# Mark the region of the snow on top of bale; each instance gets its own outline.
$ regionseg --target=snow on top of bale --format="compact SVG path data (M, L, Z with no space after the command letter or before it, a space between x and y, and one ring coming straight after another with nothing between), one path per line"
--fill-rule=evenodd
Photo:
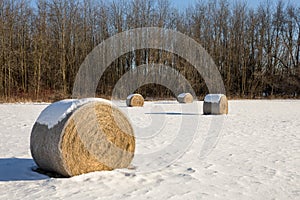
M226 96L223 94L209 94L205 96L204 101L207 102L214 103L218 103L220 100L222 96Z
M37 122L43 125L45 125L50 129L52 128L65 118L66 116L78 107L79 107L87 103L97 101L105 102L111 104L108 100L103 99L99 98L85 98L83 99L67 99L56 102L55 102L44 109L40 115L37 120Z
M188 94L186 93L182 93L178 95L179 98L183 98Z
M136 94L130 94L127 98L127 100L130 100L134 95L138 95Z

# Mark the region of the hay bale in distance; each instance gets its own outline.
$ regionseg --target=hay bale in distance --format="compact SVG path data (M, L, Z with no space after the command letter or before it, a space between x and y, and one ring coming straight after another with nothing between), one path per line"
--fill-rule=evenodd
M193 101L193 96L189 93L182 93L178 95L177 98L178 102L181 103L192 103Z
M69 100L65 100L53 103L43 110L33 127L30 139L30 145L31 153L37 165L42 169L46 171L55 172L64 176L68 177L94 171L111 170L118 168L124 168L128 167L134 156L135 144L133 129L129 121L121 111L109 101L101 99L91 98L93 99Z
M126 100L126 105L130 107L143 107L144 103L144 99L142 95L138 94L132 94L128 96Z
M205 115L211 114L214 115L224 114L228 114L228 102L227 97L223 94L209 94L205 96L203 106L203 111Z

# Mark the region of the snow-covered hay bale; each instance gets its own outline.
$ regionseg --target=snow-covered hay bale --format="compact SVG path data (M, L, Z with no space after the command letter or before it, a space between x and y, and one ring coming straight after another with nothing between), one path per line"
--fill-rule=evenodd
M135 140L132 126L124 114L115 106L109 101L103 99L93 98L88 99L72 100L64 100L51 104L42 112L34 125L31 133L30 144L31 153L37 165L43 170L55 172L68 177L94 171L111 170L118 168L124 168L128 167L132 160L134 155L135 145Z
M126 105L130 107L143 107L144 103L144 99L142 95L138 94L132 94L128 96L126 100Z
M228 101L226 96L222 94L209 94L205 96L203 106L203 111L205 115L211 114L215 115L224 114L228 114Z
M189 93L182 93L178 95L177 98L178 102L181 103L192 103L193 101L193 96Z

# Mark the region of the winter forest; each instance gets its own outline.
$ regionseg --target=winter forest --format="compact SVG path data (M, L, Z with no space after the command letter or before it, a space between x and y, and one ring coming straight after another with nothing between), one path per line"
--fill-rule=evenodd
M45 101L53 101L71 96L75 77L81 64L94 47L115 34L131 29L141 27L159 27L175 30L185 34L201 44L212 57L218 67L223 79L226 90L226 95L230 98L299 98L300 90L300 7L286 1L263 1L258 7L252 8L242 1L217 0L205 1L201 0L184 10L180 10L173 5L172 1L164 0L119 0L107 1L85 0L38 0L34 1L20 0L0 0L0 101L4 102L22 100ZM138 66L147 63L159 63L168 64L173 68L179 71L191 84L198 97L203 97L207 92L206 84L190 63L178 56L168 52L157 49L143 49L130 52L120 57L112 63L101 78L97 90L97 95L106 97L110 97L115 84L134 64ZM161 98L168 98L173 96L172 92L162 86L149 84L142 87L137 91L146 97Z

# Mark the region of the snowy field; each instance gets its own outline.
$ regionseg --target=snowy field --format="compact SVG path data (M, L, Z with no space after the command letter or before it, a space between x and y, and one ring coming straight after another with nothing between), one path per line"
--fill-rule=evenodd
M0 104L0 199L123 199L283 199L299 199L300 193L300 100L243 100L239 101L229 101L229 114L225 116L202 116L202 101L187 105L179 104L175 101L147 102L143 108L126 108L124 102L118 102L119 107L127 114L134 125L136 137L136 156L133 161L134 169L122 169L106 172L95 172L70 178L50 178L32 171L35 164L30 154L29 143L31 129L39 114L49 104Z

